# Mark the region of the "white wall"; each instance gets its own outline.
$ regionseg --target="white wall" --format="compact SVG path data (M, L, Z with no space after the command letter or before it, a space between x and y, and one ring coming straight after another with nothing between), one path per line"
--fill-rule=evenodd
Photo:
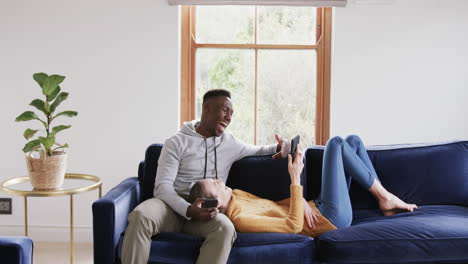
M131 1L117 0L83 0L79 1L65 0L1 0L0 5L0 81L1 93L0 114L1 133L0 164L0 181L17 176L26 175L25 161L21 149L26 141L21 135L29 123L14 123L14 118L24 111L33 109L27 105L34 99L41 96L40 88L31 77L34 72L58 73L67 77L62 86L64 90L70 93L69 99L59 109L79 111L78 117L72 119L62 118L59 123L72 124L72 128L59 134L58 141L70 143L68 171L95 174L104 180L104 193L127 177L136 176L139 161L143 159L146 147L152 143L161 142L178 128L178 42L178 8L167 6L166 1L144 0ZM68 240L69 201L67 197L52 198L29 198L29 221L31 237L36 240ZM78 241L92 241L91 229L92 223L91 204L97 197L97 190L86 194L75 195L75 236ZM23 199L13 197L13 215L0 215L0 235L23 235ZM0 197L12 197L1 192Z
M331 100L331 135L359 134L369 144L383 144L443 141L455 139L468 139L468 46L468 1L460 0L398 0L386 1L391 5L353 6L335 9L333 69Z

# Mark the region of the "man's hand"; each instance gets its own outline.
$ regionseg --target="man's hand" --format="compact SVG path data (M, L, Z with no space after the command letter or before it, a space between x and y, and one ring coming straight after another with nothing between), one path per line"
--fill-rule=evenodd
M207 221L215 217L216 217L219 212L219 209L215 207L209 208L202 208L202 205L205 200L204 198L198 198L196 201L187 208L187 214L186 212L187 217L191 217L193 220L206 221Z
M286 158L287 156L290 152L291 146L289 141L285 140L284 140L277 134L275 134L275 137L278 142L277 147L277 152L276 154L272 156L272 158L277 159Z
M305 221L310 228L314 228L316 223L318 223L318 216L319 216L309 205L305 199L303 199L304 205L304 215Z

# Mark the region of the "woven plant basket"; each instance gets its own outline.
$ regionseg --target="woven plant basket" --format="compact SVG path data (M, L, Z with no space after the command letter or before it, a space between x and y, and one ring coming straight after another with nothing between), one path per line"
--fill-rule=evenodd
M29 174L30 181L32 185L35 190L46 190L57 189L61 187L63 183L66 170L67 154L65 153L59 153L51 156L47 156L45 150L41 148L40 158L35 158L31 157L31 152L26 155L26 161Z

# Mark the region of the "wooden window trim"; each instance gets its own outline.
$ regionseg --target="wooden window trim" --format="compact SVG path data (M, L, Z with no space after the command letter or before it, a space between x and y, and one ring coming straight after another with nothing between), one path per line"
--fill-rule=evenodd
M195 119L195 52L197 48L226 48L249 49L288 49L315 49L317 53L317 83L315 140L317 145L325 145L330 136L330 96L331 74L331 52L332 8L319 8L317 14L317 41L316 45L308 45L242 44L212 44L196 43L194 38L196 30L195 25L195 16L196 14L194 6L181 6L181 52L180 113L180 124L182 127L183 122Z

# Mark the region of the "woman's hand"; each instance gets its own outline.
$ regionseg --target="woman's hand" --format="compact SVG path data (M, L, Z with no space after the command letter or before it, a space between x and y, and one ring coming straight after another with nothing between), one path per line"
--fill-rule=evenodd
M318 220L319 215L309 206L308 202L304 199L303 198L304 204L304 215L305 221L309 227L310 228L314 228L316 223L318 223L319 219Z
M296 185L301 185L300 178L304 166L303 159L303 155L301 151L297 150L295 158L293 163L291 154L288 154L288 169L290 176L291 180L291 184Z

